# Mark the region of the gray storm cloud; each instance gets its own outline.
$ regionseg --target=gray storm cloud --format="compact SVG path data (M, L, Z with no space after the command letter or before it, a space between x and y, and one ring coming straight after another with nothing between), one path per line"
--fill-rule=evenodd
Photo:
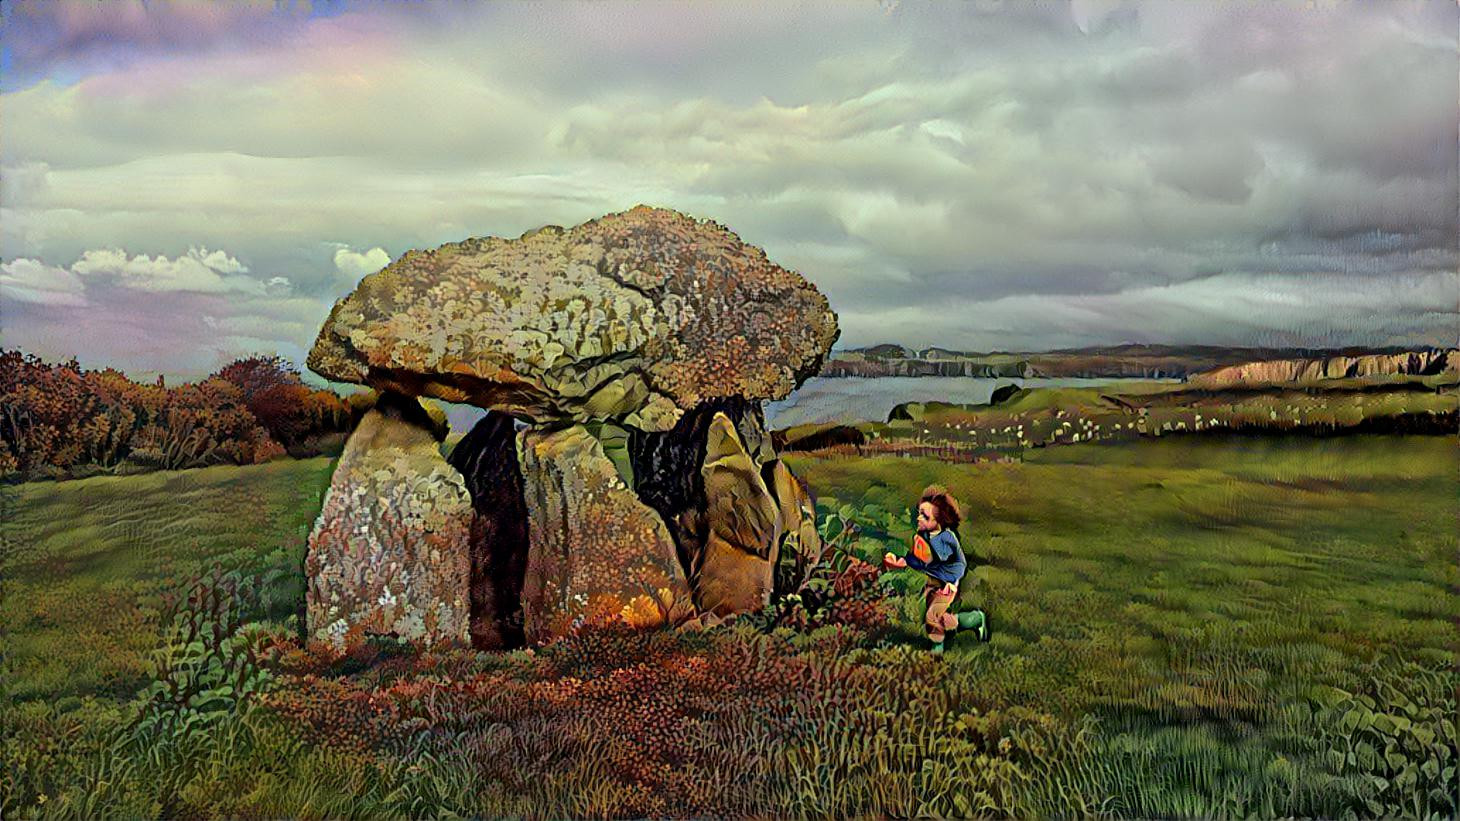
M571 224L645 201L716 219L815 281L845 318L842 345L895 341L973 348L1035 349L1128 341L1224 344L1454 344L1458 332L1457 9L1453 3L1311 4L984 3L959 5L345 6L334 17L290 17L256 6L189 19L34 5L9 14L3 36L17 64L0 100L0 251L7 340L62 355L50 322L101 322L100 313L127 310L125 339L144 339L150 322L216 347L219 339L295 352L309 345L312 322L360 276L406 250L483 234L514 235L546 223ZM172 322L159 302L124 297L147 289L150 265L169 310L205 310L214 323ZM107 249L129 261L105 281L77 274L76 263ZM238 269L220 272L189 253L222 248ZM150 369L184 368L147 354L133 357Z

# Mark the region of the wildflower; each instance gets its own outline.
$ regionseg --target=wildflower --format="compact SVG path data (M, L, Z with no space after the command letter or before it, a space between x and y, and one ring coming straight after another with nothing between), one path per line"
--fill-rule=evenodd
M1010 738L1006 737L1000 740L998 747L1000 754L1007 755L1013 747L1012 742Z

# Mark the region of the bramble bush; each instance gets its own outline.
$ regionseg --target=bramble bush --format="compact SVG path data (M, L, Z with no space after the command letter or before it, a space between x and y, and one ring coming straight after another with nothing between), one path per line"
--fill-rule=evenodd
M889 537L888 530L896 520L875 504L859 507L844 504L834 512L826 511L817 527L823 547L819 555L809 558L800 549L783 550L776 571L776 594L764 612L747 617L747 621L767 631L778 627L804 632L835 625L844 625L855 629L871 640L881 639L890 631L897 606L893 581L883 578L880 568L858 556L852 547L868 554Z

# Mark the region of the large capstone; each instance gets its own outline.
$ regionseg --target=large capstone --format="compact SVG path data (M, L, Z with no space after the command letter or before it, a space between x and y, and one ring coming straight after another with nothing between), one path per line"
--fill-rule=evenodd
M627 486L597 440L581 425L558 430L526 429L519 434L519 452L528 520L528 559L521 592L526 642L543 645L585 624L603 624L621 621L641 628L675 623L693 615L690 593L671 538L661 518Z
M493 408L556 427L595 419L645 431L669 431L685 412L713 398L781 399L817 371L839 332L825 297L802 277L775 264L723 226L668 210L642 206L567 229L550 226L513 239L476 238L426 251L412 251L363 281L334 307L309 356L309 367L327 378Z
M308 580L306 610L309 637L343 652L375 634L426 644L448 641L466 643L469 623L469 528L472 517L471 499L459 473L439 454L437 428L416 399L385 393L352 432L338 462L320 514L308 541L305 569Z

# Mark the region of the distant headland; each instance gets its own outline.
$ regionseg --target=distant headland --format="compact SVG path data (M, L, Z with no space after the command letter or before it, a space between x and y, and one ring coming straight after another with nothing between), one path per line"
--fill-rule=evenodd
M891 343L831 352L820 373L823 377L945 376L1036 378L1187 378L1201 375L1206 379L1249 381L1254 377L1269 381L1298 381L1309 377L1324 378L1381 375L1431 375L1460 367L1460 352L1439 348L1257 348L1129 344L1036 352L962 352L934 346L919 350Z

